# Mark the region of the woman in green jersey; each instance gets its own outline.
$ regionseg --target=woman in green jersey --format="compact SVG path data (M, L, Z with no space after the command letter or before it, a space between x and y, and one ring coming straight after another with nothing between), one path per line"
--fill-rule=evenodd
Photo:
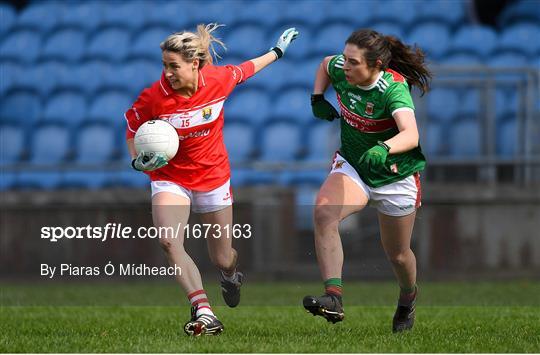
M419 147L419 138L409 86L416 86L423 93L428 92L431 75L424 63L424 55L420 49L407 46L395 37L382 35L367 28L352 33L347 40L342 54L326 57L317 71L311 100L313 113L316 117L327 120L340 119L341 129L341 147L335 156L331 172L319 191L314 212L315 242L318 262L325 285L325 293L322 297L306 296L303 302L305 308L315 315L319 315L334 323L344 319L341 278L343 261L343 251L338 230L339 222L348 216L361 210L369 204L377 208L383 248L392 265L400 287L398 306L393 321L393 332L411 329L414 322L417 289L416 282L416 260L410 245L416 210L420 205L420 185L418 172L425 167L425 159ZM338 96L339 112L322 96L331 83Z

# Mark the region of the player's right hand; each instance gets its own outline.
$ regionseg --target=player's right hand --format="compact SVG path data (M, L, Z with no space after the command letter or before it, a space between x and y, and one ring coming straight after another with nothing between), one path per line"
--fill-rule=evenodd
M384 163L386 162L389 151L380 145L375 145L375 146L366 151L360 158L358 161L359 166L361 171L369 172L373 169L379 169L384 168Z
M160 153L156 153L149 159L145 152L141 151L136 158L132 160L132 166L134 170L141 171L152 171L160 168L168 164L168 163L164 156Z
M332 105L332 104L325 99L323 94L311 94L311 103L312 111L315 117L326 120L331 121L335 119L340 117L338 112Z

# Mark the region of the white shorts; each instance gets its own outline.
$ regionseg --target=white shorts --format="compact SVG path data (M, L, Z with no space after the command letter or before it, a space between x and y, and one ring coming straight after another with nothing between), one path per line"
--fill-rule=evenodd
M192 210L196 213L205 213L218 211L232 205L233 199L230 184L230 179L225 184L211 191L203 192L190 190L172 182L166 181L151 181L151 191L152 197L159 192L167 192L176 194L184 197L190 200Z
M352 179L364 192L368 198L370 205L375 207L380 213L391 216L404 216L410 214L420 207L421 201L421 189L419 177L419 173L416 173L400 181L376 188L369 187L361 178L353 167L338 153L336 153L330 174L336 173L340 173L345 175Z

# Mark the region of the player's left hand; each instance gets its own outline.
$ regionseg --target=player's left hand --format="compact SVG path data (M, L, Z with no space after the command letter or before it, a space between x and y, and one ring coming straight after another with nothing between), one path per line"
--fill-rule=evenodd
M271 49L271 50L275 52L278 58L278 59L282 57L286 51L291 42L295 40L298 37L299 33L294 27L286 30L283 33L279 38L276 44L276 46Z
M159 153L155 153L150 159L142 150L137 157L132 161L132 166L135 170L142 171L151 171L156 170L168 164L168 163L164 156Z
M358 162L361 167L369 172L373 168L377 168L383 166L386 161L389 152L384 146L380 145L376 145L371 148L363 154L360 158Z

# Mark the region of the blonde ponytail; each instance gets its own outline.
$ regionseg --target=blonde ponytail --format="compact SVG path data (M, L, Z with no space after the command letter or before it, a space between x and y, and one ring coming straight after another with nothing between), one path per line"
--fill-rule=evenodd
M216 23L211 23L206 25L202 24L197 25L197 34L188 31L178 32L167 37L160 45L161 51L170 51L180 54L185 61L191 62L197 58L199 59L199 68L201 68L208 63L213 64L213 57L217 58L221 58L217 53L214 47L214 42L226 49L226 45L212 34L217 28L224 26Z

